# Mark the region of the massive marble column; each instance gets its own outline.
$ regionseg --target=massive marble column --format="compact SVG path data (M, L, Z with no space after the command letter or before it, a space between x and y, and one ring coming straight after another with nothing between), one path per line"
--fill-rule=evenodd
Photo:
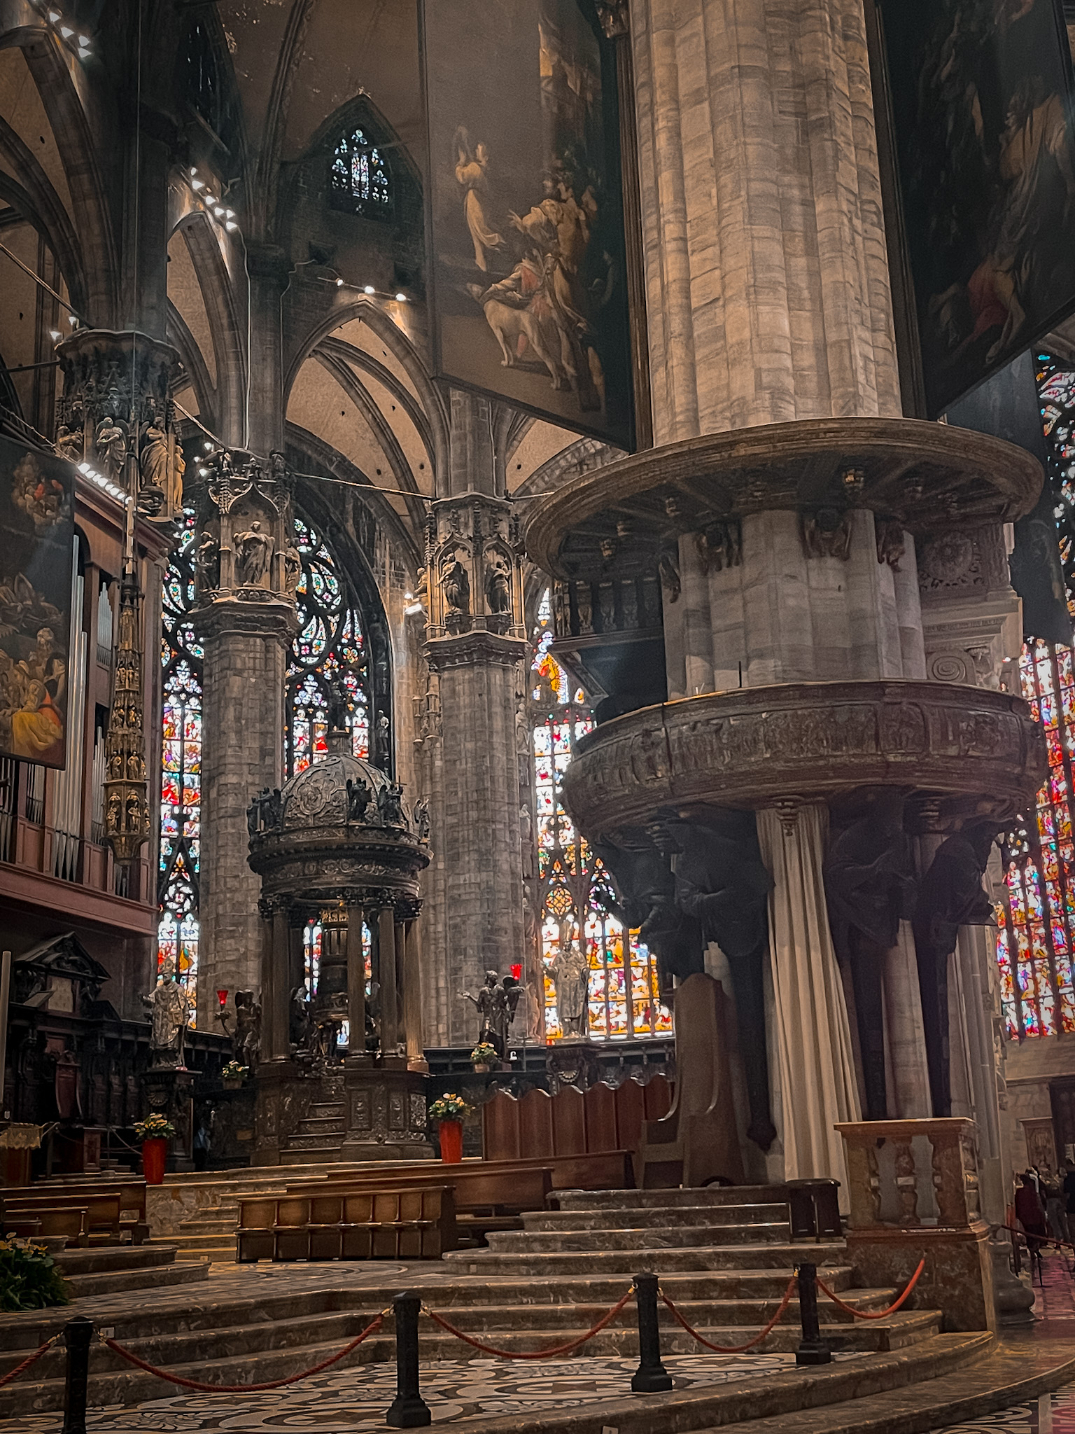
M291 540L291 482L278 453L265 460L239 451L217 450L206 455L191 482L198 510L197 605L191 617L204 650L203 679L202 831L200 865L201 940L198 1020L208 1025L218 990L259 989L260 981L259 883L247 863L247 807L258 790L279 788L283 773L284 729L283 697L288 647L297 627L294 598L294 565L284 562Z
M434 1025L425 1035L430 1044L464 1045L477 1035L471 1006L460 999L460 991L479 988L488 968L506 974L510 964L523 961L524 921L517 720L526 647L522 591L514 519L499 477L494 404L485 398L452 391L449 471L439 476L441 497L432 505L427 532L428 619L424 652L439 695L438 734L429 754L431 839L436 858L429 882L435 894L436 945L446 953L443 967L430 969L424 998Z

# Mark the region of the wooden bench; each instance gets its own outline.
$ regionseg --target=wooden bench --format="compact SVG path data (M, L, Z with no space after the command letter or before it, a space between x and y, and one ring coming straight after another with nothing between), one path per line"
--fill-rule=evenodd
M33 1218L39 1215L72 1209L84 1211L86 1233L89 1241L95 1240L99 1243L121 1243L120 1198L119 1194L53 1194L13 1199L5 1193L4 1198L5 1218Z
M350 1189L242 1198L236 1244L236 1262L349 1259L434 1259L455 1246L455 1211L451 1187L443 1185L408 1189Z
M130 1233L132 1245L141 1245L149 1234L146 1210L146 1181L138 1178L66 1181L55 1185L41 1184L19 1187L9 1187L3 1191L4 1199L22 1204L45 1198L54 1205L53 1197L115 1195L119 1196L121 1230Z
M86 1209L71 1206L55 1210L43 1209L27 1212L10 1211L5 1209L2 1216L2 1224L5 1234L30 1239L37 1237L65 1236L69 1247L86 1248L90 1243Z

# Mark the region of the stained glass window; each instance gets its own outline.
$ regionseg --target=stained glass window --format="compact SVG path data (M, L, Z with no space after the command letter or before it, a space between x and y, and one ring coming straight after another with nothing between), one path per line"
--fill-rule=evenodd
M322 955L324 929L321 920L312 920L306 922L303 930L304 978L308 999L312 1001L317 993ZM363 921L362 933L367 999L372 995L372 934L369 925ZM337 1036L337 1046L346 1048L349 1044L349 1021L343 1021Z
M335 699L348 705L347 722L351 729L354 755L367 759L369 753L369 725L368 674L366 646L359 612L351 597L348 585L322 535L306 519L295 517L296 544L303 564L296 594L300 627L292 646L287 678L286 772L289 777L325 756L330 707Z
M1072 836L1073 754L1075 750L1075 686L1072 647L1034 640L1024 645L1019 667L1021 690L1045 732L1050 776L1036 798L1035 810L1001 841L1006 886L998 906L997 952L1003 1014L1008 1035L1015 1039L1075 1031L1075 996L1072 981L1072 951L1075 944L1075 855ZM1039 355L1037 375L1042 418L1049 449L1050 468L1057 499L1056 513L1069 610L1075 612L1075 370Z
M544 975L546 1040L557 1040L564 1035L550 965L567 943L581 947L589 969L587 1026L592 1040L623 1040L670 1033L670 1012L659 1002L656 960L634 932L627 932L610 908L613 896L609 876L567 814L561 801L561 783L577 739L593 728L593 718L582 690L573 687L567 674L549 650L553 636L550 595L546 591L539 609L536 649L532 667L531 723L538 862L533 894L537 908Z
M194 603L194 545L196 530L193 514L185 513L180 539L174 550L164 582L162 620L162 664L163 668L161 810L159 880L158 971L167 960L174 962L178 981L186 988L191 1011L191 1025L195 1023L199 945L198 884L201 797L200 782L202 741L202 649L195 639L188 615Z
M334 150L330 172L330 193L333 206L373 217L384 217L391 214L392 204L391 178L382 152L362 128L355 128L339 140Z

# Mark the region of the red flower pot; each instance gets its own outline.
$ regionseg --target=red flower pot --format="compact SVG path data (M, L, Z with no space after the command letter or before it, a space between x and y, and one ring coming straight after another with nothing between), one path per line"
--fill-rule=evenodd
M163 1183L169 1141L165 1138L146 1138L142 1144L142 1154L143 1172L147 1185L159 1185Z
M440 1155L443 1163L460 1163L462 1159L463 1130L461 1120L447 1119L439 1122Z

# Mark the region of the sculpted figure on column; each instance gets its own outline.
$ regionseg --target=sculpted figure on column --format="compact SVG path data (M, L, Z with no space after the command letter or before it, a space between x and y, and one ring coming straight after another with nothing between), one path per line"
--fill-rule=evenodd
M166 961L162 969L161 978L153 992L142 998L151 1015L151 1061L153 1065L182 1066L183 1046L189 1013L189 1006L185 992L175 979L175 967L173 961Z
M550 963L550 969L555 985L558 1011L564 1036L584 1037L586 1033L585 1025L588 969L586 958L577 941L561 938L560 950Z

